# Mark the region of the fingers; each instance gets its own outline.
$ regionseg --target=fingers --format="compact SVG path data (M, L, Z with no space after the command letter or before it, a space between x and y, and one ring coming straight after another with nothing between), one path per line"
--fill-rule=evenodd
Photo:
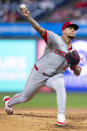
M25 13L29 10L27 8L23 9L20 8L21 12Z
M26 17L30 16L29 10L27 8L25 9L21 9L22 14Z
M20 10L25 17L29 17L30 15L30 13L27 7L25 7L27 6L23 4L21 5L20 6Z

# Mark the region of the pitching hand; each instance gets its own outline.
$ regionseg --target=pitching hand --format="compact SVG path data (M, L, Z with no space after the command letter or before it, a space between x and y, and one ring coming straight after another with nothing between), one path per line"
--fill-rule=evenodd
M25 17L30 17L30 13L28 9L27 8L21 9L20 7L20 9L22 13Z

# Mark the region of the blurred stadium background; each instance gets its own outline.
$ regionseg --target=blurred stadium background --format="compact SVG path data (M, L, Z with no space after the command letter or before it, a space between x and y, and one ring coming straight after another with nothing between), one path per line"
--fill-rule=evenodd
M45 47L45 43L40 36L31 26L27 21L22 15L19 9L19 5L22 3L25 3L29 9L31 14L34 19L38 22L45 28L49 30L51 30L60 35L62 34L61 30L63 23L67 21L71 21L76 23L78 24L80 28L77 32L77 37L72 43L79 52L81 56L83 59L80 64L81 64L83 70L82 71L81 76L77 77L72 74L72 73L73 72L68 69L64 74L65 83L67 94L67 107L75 107L86 108L87 106L87 73L87 0L72 0L74 1L68 0L0 0L0 98L1 102L0 107L4 107L2 102L3 96L8 95L12 96L16 92L21 92L24 88L24 86L33 66L36 60L40 58L40 57L43 53ZM23 104L16 106L19 107L56 107L56 96L54 92L50 89L43 87L34 99L29 102L29 104Z

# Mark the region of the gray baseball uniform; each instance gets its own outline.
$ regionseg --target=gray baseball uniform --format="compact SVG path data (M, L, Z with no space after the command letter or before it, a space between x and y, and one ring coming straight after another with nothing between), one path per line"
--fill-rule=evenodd
M52 88L56 91L57 99L58 109L58 113L65 113L66 97L66 93L64 85L63 73L68 66L68 65L64 57L59 55L57 52L59 50L61 50L67 52L70 50L72 51L72 49L68 49L68 47L66 43L64 41L61 36L59 36L56 34L52 32L48 31L46 31L44 35L42 33L42 36L47 44L43 55L36 63L34 67L30 76L27 81L23 92L15 95L10 101L9 100L8 106L11 107L16 104L28 101L34 96L41 87L46 85L47 87Z

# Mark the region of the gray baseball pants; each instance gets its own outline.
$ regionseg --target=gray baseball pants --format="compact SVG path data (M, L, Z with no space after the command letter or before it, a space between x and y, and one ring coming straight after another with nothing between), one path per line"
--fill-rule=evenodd
M66 93L64 85L64 81L63 74L58 74L52 77L46 76L41 73L34 68L33 68L32 72L27 81L23 92L16 94L13 98L12 97L8 103L8 106L11 107L12 107L17 104L21 103L26 102L32 99L33 97L39 90L42 86L47 86L49 88L55 89L54 90L56 93L57 99L58 109L58 113L63 113L65 114L66 98Z

